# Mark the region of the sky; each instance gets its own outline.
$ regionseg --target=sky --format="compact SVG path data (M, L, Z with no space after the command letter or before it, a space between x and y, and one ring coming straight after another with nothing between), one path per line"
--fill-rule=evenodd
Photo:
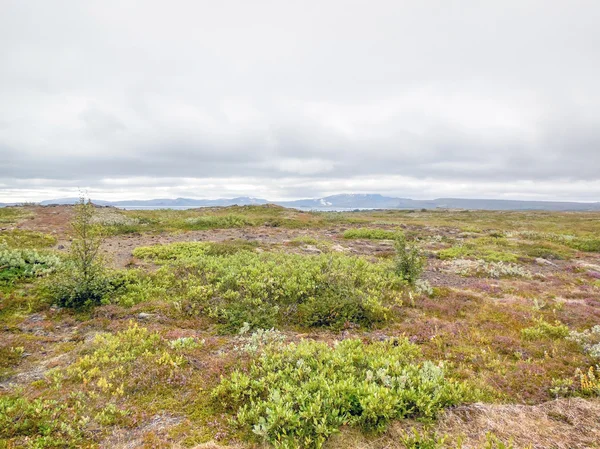
M111 200L188 197L199 198L250 196L276 200L319 197L339 193L375 193L419 199L443 197L600 201L600 3L596 0L418 0L218 0L131 1L127 0L0 0L0 202L29 201L76 196L83 189L93 198Z

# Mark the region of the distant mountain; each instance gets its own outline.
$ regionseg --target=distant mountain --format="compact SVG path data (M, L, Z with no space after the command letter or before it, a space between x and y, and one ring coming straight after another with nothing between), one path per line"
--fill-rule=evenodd
M217 199L213 200L184 198L168 199L134 200L110 201L92 199L93 203L104 206L127 207L195 207L245 205L254 205L267 204L267 200L248 197L238 197L230 199ZM80 198L61 198L59 199L46 200L39 203L41 205L64 204L76 204Z
M438 208L449 209L486 210L537 210L560 211L600 211L600 203L561 202L543 201L529 201L486 199L474 199L440 198L432 200L415 200L407 198L388 197L378 194L340 194L320 198L289 201L269 201L265 199L245 197L214 199L193 199L187 198L165 199L113 201L93 200L95 204L108 206L123 207L167 208L174 207L211 207L238 205L260 205L271 203L286 207L321 210L342 209L434 209ZM61 198L51 200L41 201L40 205L61 204L74 204L80 199L76 198Z
M427 208L436 208L435 202L424 200L425 201L402 198L388 197L377 194L340 194L322 198L280 202L274 203L287 207L318 208L337 208L352 209L356 208L379 209L404 209Z

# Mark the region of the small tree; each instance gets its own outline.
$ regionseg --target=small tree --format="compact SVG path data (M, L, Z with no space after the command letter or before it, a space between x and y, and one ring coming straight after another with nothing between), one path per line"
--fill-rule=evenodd
M397 274L411 285L414 285L422 273L424 266L424 260L417 246L408 244L404 235L400 235L395 242L396 255L395 260L395 270Z
M102 227L93 221L95 210L93 204L82 196L79 201L74 207L75 214L71 224L73 237L68 260L64 268L52 282L49 289L52 297L57 304L66 307L79 308L101 304L110 291L110 285L99 250L103 240Z

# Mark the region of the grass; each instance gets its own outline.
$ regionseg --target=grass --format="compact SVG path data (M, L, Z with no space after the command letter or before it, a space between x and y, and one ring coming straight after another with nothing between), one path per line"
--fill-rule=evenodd
M468 447L532 447L549 447L547 435L553 435L563 447L593 447L600 416L598 370L600 306L596 236L600 234L599 213L411 211L365 211L353 213L305 213L266 205L181 211L123 211L102 209L97 221L113 236L103 249L133 256L127 270L117 264L109 269L110 294L105 304L84 311L53 307L41 286L55 280L53 269L63 263L52 250L54 229L8 230L0 232L5 267L0 272L5 281L0 293L0 447L96 447L111 444L111 434L135 439L144 447L195 447L209 444L245 448L261 446L351 448L457 447L461 437ZM393 258L378 257L391 246L374 237L397 240L401 228L417 257L424 262L422 279L410 286ZM180 240L204 240L134 248L131 244L156 234L188 234ZM33 207L0 214L14 223L37 212ZM368 245L342 237L347 228L371 240Z

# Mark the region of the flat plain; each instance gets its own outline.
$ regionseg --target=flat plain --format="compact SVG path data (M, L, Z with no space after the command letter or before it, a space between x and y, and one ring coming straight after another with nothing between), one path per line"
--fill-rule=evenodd
M79 308L59 307L48 293L70 254L75 210L72 206L29 206L0 209L0 447L222 448L283 447L368 448L600 448L600 226L600 213L462 211L458 210L410 211L304 212L268 205L184 210L125 211L113 208L95 208L94 223L103 233L100 255L109 287L97 306ZM400 253L404 247L415 251L423 265L417 276L407 276Z

